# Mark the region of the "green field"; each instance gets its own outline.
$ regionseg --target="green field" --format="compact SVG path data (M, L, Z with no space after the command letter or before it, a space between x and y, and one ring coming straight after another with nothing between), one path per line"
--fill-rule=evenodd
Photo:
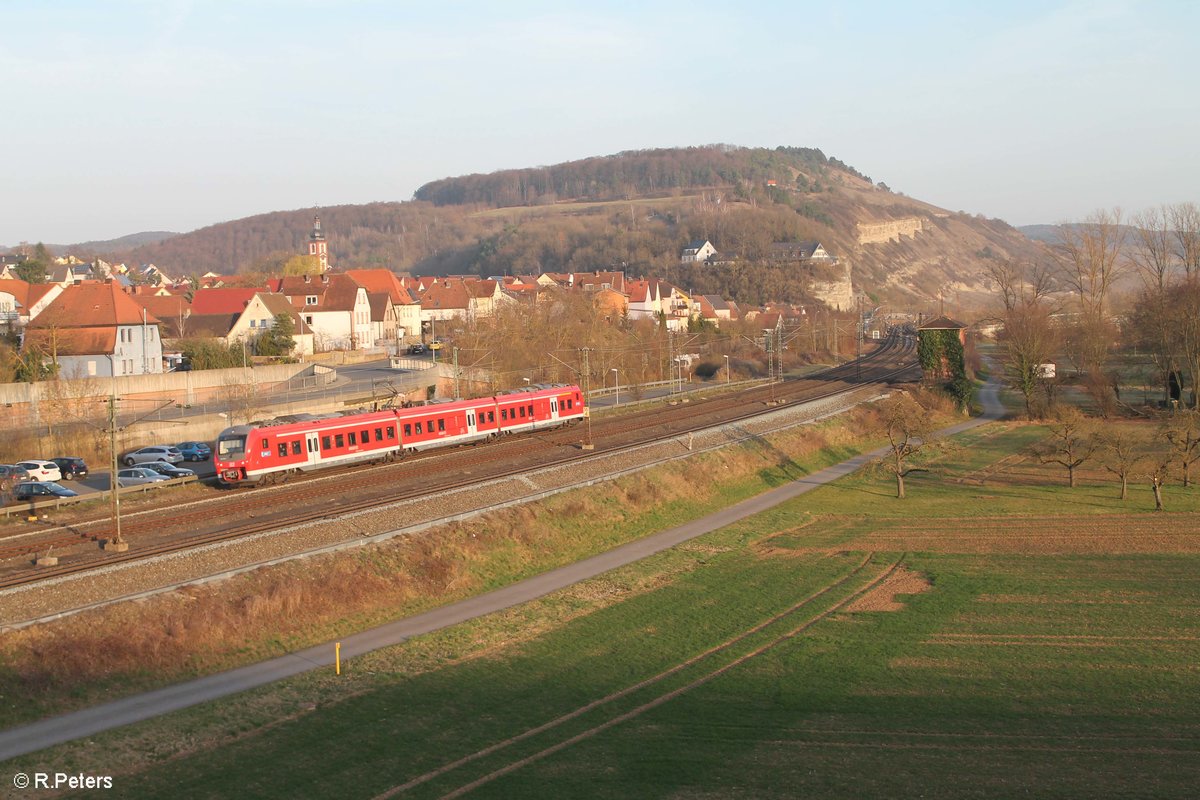
M117 770L136 736L163 739L162 761L116 777L121 797L443 797L464 790L470 797L946 797L1192 797L1200 783L1200 539L1195 492L1171 488L1167 514L1152 514L1148 490L1138 486L1123 505L1110 482L1066 490L1045 469L1011 461L1011 454L1040 433L1036 427L993 425L965 435L962 448L941 458L942 471L910 481L908 501L895 501L884 479L859 475L699 540L528 606L438 633L352 662L341 679L319 673L223 702L37 757L39 763L84 763L88 749L106 753ZM189 744L189 732L241 716L226 742ZM897 610L881 610L896 592Z

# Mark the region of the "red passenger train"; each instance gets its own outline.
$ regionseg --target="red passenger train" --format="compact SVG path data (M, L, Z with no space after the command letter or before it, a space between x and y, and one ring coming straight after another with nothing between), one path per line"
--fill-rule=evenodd
M415 451L478 442L503 435L571 424L586 416L584 399L578 386L561 384L540 384L471 400L430 402L414 406L376 411L356 411L321 415L301 414L227 428L219 435L213 462L221 483L262 485L281 481L295 473L327 467L371 461L390 461Z

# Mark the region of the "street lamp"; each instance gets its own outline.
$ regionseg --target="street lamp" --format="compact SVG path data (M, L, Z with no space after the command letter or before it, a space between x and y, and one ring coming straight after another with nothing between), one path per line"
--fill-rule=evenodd
M619 405L619 376L617 368L613 368L609 371L614 374L615 390L615 400L614 405Z
M726 375L726 382L728 387L730 383L730 359L729 355L724 355Z

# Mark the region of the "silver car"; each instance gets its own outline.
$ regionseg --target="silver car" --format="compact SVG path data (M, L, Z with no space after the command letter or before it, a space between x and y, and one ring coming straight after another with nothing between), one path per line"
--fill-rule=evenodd
M124 455L122 460L125 465L131 467L141 463L160 461L175 464L182 462L185 458L178 449L172 446L148 446Z
M135 467L119 470L117 474L118 487L123 487L163 482L170 480L167 476L160 474L154 470L143 467Z

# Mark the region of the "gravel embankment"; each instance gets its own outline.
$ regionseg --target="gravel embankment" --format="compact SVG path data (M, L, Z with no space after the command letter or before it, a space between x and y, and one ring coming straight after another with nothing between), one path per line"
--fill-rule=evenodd
M530 501L681 458L836 414L878 395L878 389L869 387L835 397L786 408L752 419L613 454L601 454L585 461L534 470L519 477L503 478L429 498L404 500L391 506L337 516L321 522L263 533L170 555L96 569L85 573L0 592L0 620L10 628L108 603L172 590L181 586L216 579L272 563L391 538L507 506Z

